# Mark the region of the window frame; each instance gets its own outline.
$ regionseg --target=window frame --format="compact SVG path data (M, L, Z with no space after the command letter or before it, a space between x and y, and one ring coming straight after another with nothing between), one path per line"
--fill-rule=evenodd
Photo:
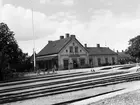
M108 64L109 63L108 58L105 58L105 63Z
M115 64L115 57L112 57L112 63Z
M71 53L75 52L73 50L73 46L70 46L69 48L69 52Z
M99 67L101 64L101 58L97 58L98 64Z
M85 63L86 59L84 58L80 58L80 65L85 65L86 61ZM85 62L82 62L83 61Z
M79 53L78 48L78 46L75 46L75 53Z

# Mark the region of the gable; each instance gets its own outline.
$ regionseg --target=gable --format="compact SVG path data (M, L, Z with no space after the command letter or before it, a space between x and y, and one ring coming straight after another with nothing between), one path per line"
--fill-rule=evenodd
M75 47L78 47L78 54L88 54L87 50L83 47L83 46L76 38L72 38L71 42L70 40L69 42L60 52L60 54L65 55L69 54L70 52L70 47L73 47L73 51L75 52Z

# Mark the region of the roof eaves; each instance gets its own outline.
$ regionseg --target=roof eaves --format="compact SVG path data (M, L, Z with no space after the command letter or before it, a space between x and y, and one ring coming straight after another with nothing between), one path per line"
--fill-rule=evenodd
M50 53L52 54L48 54L36 55L36 57L44 56L57 54L59 53Z
M91 54L89 53L90 56L102 55L119 55L117 54Z

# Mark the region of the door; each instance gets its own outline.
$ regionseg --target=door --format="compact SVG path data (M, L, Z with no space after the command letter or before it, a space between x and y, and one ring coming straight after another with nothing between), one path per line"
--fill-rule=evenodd
M73 68L78 68L78 66L77 59L73 59Z
M69 61L67 60L63 60L64 65L64 69L68 69L68 67Z

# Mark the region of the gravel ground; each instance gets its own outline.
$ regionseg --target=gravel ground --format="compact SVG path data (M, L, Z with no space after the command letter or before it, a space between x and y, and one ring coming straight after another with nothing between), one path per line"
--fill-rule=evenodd
M61 102L70 100L80 98L87 96L95 95L98 94L105 92L114 90L123 88L127 88L132 86L136 87L134 86L138 85L137 89L140 89L140 81L134 81L136 82L131 82L119 84L113 85L108 86L104 87L93 88L80 91L73 92L62 94L60 94L52 96L42 97L34 99L27 100L23 101L20 101L11 103L3 104L6 105L52 105L52 104ZM94 101L90 102L93 103L88 105L108 105L108 104L104 104L100 103L101 101L98 102L98 101L96 101L97 103L96 104L92 102L96 102ZM120 104L109 104L110 105L122 105ZM75 104L78 105L84 105L81 103L79 104ZM123 104L126 105L130 105L128 104ZM140 105L140 104L136 104L136 105ZM86 105L88 104L83 104ZM112 94L114 94L113 92ZM105 99L104 97L103 99ZM118 92L117 93L118 95Z
M134 81L134 82L127 82L128 83L116 84L116 85L110 85L110 86L106 86L106 87L99 87L99 88L87 89L88 90L76 91L76 92L70 92L71 93L59 94L60 95L48 96L48 97L40 97L40 98L36 98L36 99L25 100L25 101L18 101L18 102L8 103L3 105L51 105L55 103L58 103L58 102L68 101L68 100L71 100L76 98L81 98L86 96L90 96L90 95L96 95L96 94L102 93L102 92L107 92L107 91L115 90L115 89L120 89L120 88L128 88L128 87L132 87L132 86L135 87L137 85L139 86L139 89L140 89L140 81ZM140 90L138 91L139 93L137 93L137 91L134 92L132 92L132 95L130 93L131 93L131 92L126 94L130 94L130 97L127 97L123 99L121 98L122 96L120 95L120 98L116 98L116 97L119 97L119 95L112 98L109 98L101 101L98 101L94 103L92 102L92 104L88 104L88 105L140 105L139 103L140 103L140 101L138 99L140 99L140 97L139 97L140 95L139 94L140 93ZM134 103L136 101L137 102L136 104L130 104L131 102L129 102L129 100L131 101L132 100L132 103ZM85 70L83 69L83 71L90 71L91 69L87 69L87 70ZM125 104L121 103L121 101L123 102L124 99L124 102ZM133 96L133 93L134 93L134 96ZM126 96L129 96L129 95L126 95ZM131 98L134 98L134 99L131 99ZM136 98L137 100L134 100ZM121 100L120 102L119 99ZM135 93L137 93L137 95ZM118 104L117 102L119 102ZM78 104L81 105L81 104ZM76 71L76 70L75 70ZM79 70L78 70L79 71ZM81 71L82 71L82 70ZM68 71L67 71L68 72ZM70 72L70 71L69 71ZM116 98L116 99L115 98ZM118 100L118 101L117 101ZM128 101L127 101L128 100ZM126 102L127 101L127 102ZM139 102L139 103L138 103ZM116 103L116 104L115 103Z
M101 100L97 102L90 104L87 105L140 105L140 90L136 90L138 91L134 91L120 95L118 95L114 97L107 99Z

